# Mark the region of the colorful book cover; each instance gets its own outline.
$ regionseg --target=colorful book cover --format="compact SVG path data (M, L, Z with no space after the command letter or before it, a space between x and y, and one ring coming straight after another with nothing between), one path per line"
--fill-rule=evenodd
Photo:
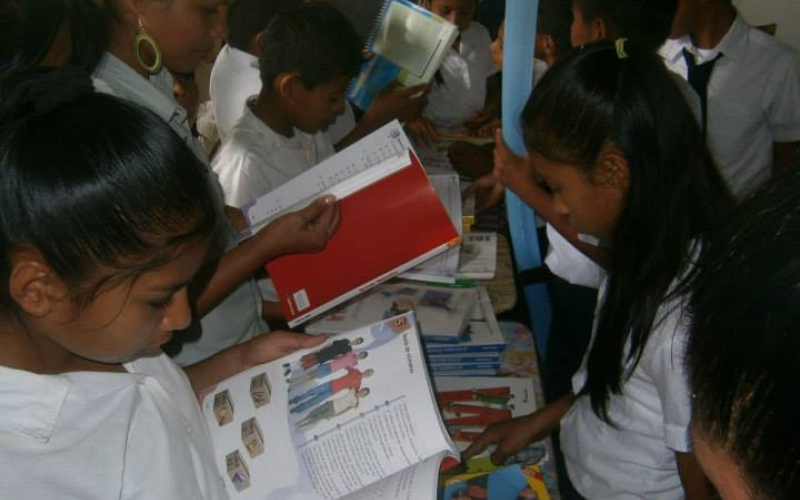
M539 467L535 465L522 466L518 465L513 465L488 473L478 473L450 476L443 480L439 491L438 500L551 500Z
M367 48L373 57L363 64L360 73L352 82L347 98L362 110L368 109L374 97L392 81L396 81L402 86L408 87L430 81L441 63L447 50L451 46L458 34L457 27L413 2L405 0L386 0L376 22L371 36L367 43Z

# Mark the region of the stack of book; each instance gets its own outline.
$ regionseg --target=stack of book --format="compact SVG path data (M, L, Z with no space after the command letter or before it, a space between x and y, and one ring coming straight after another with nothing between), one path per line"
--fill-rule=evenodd
M348 331L402 313L413 311L424 342L445 345L457 345L463 337L479 297L479 290L469 282L460 282L454 285L426 284L398 280L380 285L307 325L305 333L333 335Z
M505 348L506 343L494 314L488 294L485 288L479 285L475 289L477 293L476 302L464 333L458 337L448 339L445 343L442 338L422 336L430 370L433 375L474 376L496 375L501 362L501 355Z

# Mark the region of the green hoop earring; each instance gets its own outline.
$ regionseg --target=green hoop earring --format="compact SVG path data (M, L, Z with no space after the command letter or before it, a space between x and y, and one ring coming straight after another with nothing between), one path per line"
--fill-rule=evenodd
M150 74L158 73L162 67L162 53L156 41L142 26L139 20L139 31L134 40L134 56L141 67ZM150 46L155 60L149 66L145 61L141 52L141 48L144 43Z

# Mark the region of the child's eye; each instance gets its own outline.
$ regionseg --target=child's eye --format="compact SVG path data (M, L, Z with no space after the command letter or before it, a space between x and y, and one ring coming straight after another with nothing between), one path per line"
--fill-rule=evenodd
M149 303L147 304L152 308L156 310L162 310L169 306L172 302L175 294L171 294L165 298L147 302Z

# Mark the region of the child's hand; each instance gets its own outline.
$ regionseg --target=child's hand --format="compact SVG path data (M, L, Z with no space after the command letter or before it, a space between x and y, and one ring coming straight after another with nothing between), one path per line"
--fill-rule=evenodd
M496 119L496 115L494 109L485 107L473 116L465 121L462 124L470 135L477 135L480 128Z
M242 350L242 354L243 358L242 363L242 367L250 367L276 359L287 355L299 349L316 347L325 341L325 336L314 336L298 333L278 331L274 331L259 336L247 342Z
M477 137L484 138L494 137L497 131L501 126L501 121L499 118L495 118L487 123L481 126L478 129L475 134Z
M502 133L502 129L498 128L495 132L494 167L493 173L496 179L503 184L518 193L520 185L530 178L529 164L524 157L518 156L511 151L503 140Z
M435 125L425 118L420 116L406 123L406 126L409 133L426 146L434 148L438 139L438 131Z
M540 412L535 413L506 421L494 423L487 427L483 433L461 454L461 461L465 462L474 456L484 451L489 445L496 444L497 448L490 456L491 461L496 465L502 465L507 458L525 449L530 443L543 439L549 432L540 424L538 416Z
M485 146L480 146L465 142L455 142L448 147L448 157L451 165L459 174L470 178L477 179L488 173L492 172L493 163L492 150L491 145Z
M427 102L426 93L428 86L423 84L403 89L397 89L397 82L392 82L376 96L363 118L376 127L380 126L394 119L398 120L402 123L406 123L416 119L419 115Z
M259 237L278 242L278 255L282 254L316 252L321 250L336 230L340 218L338 209L332 196L327 196L318 199L303 209L283 215L274 220L263 230L258 233Z
M462 194L464 197L476 194L476 213L480 213L499 204L503 197L505 186L495 178L494 174L487 174L474 181Z

